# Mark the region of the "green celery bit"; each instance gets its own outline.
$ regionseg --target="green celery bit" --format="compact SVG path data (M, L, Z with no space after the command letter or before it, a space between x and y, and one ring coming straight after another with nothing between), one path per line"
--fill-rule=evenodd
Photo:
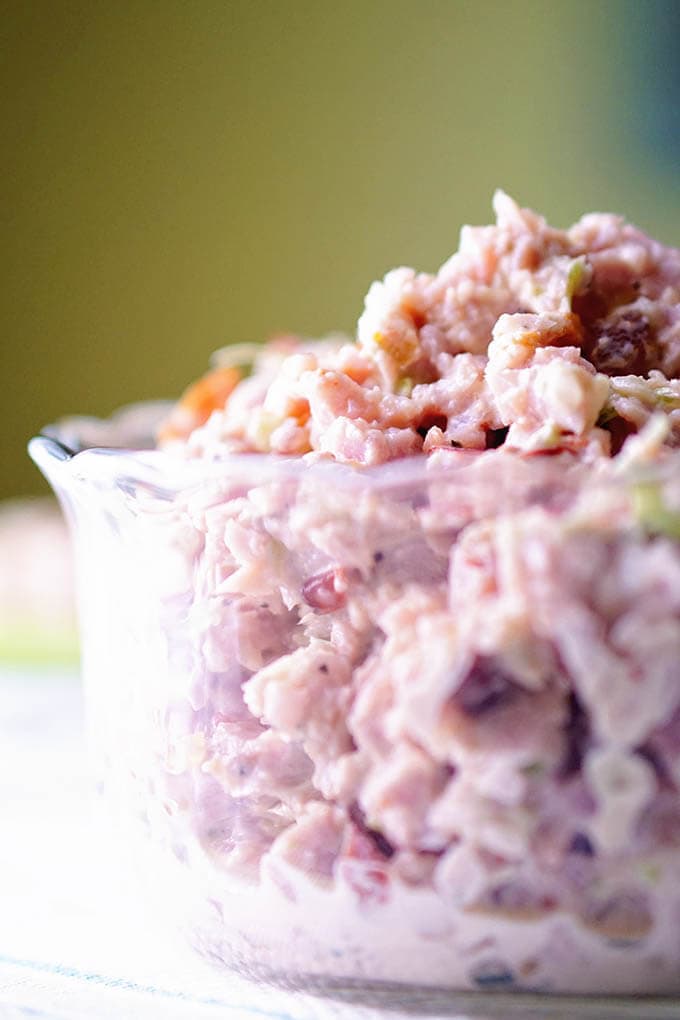
M645 881L653 885L658 884L662 876L662 872L660 867L657 863L647 862L643 862L639 867L639 873Z
M614 407L610 404L606 403L601 410L597 420L597 426L601 428L605 426L618 416Z
M582 259L577 259L572 262L568 272L566 283L566 295L571 308L571 302L574 296L579 290L584 279L586 271L586 262Z
M674 539L680 540L680 513L669 509L665 506L660 485L655 482L638 482L633 487L632 494L634 511L637 518L640 523L648 533L654 535L658 534L667 536Z
M664 410L668 411L680 408L680 397L668 388L664 387L660 387L656 392L657 404L662 406Z
M414 386L414 383L412 378L408 376L404 376L398 383L396 389L396 394L410 397Z

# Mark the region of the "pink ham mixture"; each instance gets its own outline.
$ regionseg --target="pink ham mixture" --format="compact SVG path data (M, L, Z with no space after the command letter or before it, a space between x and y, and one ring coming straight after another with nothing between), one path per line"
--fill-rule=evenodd
M376 909L404 886L433 888L452 909L527 920L566 910L591 932L629 944L652 932L680 852L680 546L680 493L618 480L627 463L677 464L680 423L680 251L664 247L614 215L592 214L562 232L498 192L495 226L462 229L460 248L435 275L397 268L369 289L355 342L280 339L258 351L251 371L213 411L179 416L163 445L171 455L216 464L236 453L285 455L310 467L287 486L265 480L251 491L226 474L221 497L206 508L195 495L177 508L178 532L193 573L191 592L169 592L184 614L173 623L177 636L190 620L194 686L177 724L193 749L191 763L173 770L174 796L191 806L192 825L219 867L246 875L269 874L292 901L297 882L337 883L364 909ZM326 485L316 471L341 464L365 473L366 487ZM403 472L397 495L374 473L389 468ZM168 733L168 754L175 762L179 738ZM239 359L226 348L220 372Z
M326 455L348 463L370 465L442 447L482 450L503 442L511 449L527 452L567 449L590 456L617 453L626 437L640 428L656 410L668 418L668 443L676 445L680 427L680 252L657 243L617 216L590 213L567 231L558 231L499 191L495 197L496 226L462 228L459 250L434 275L396 268L369 288L355 344L329 340L316 345L287 338L269 345L256 357L253 375L239 384L224 407L218 407L204 426L183 433L192 456L241 451Z

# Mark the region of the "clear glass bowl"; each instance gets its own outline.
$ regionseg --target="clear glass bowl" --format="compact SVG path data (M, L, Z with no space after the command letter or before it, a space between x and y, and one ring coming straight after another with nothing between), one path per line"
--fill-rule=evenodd
M671 454L662 466L590 469L561 456L513 457L500 450L478 455L455 451L367 468L243 454L208 463L142 447L158 408L120 414L112 424L77 419L31 441L30 452L59 495L71 522L77 555L83 669L92 742L117 822L173 916L202 954L246 974L377 1004L492 1016L547 1016L544 996L576 995L570 1016L672 1016L671 998L607 1007L602 995L672 996L680 991L680 520L680 455Z

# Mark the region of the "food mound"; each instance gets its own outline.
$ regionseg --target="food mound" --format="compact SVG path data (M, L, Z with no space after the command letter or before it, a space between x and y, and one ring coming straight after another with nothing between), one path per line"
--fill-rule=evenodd
M369 289L355 342L333 337L314 343L283 337L253 351L225 347L212 371L189 390L160 427L159 443L168 459L205 467L210 485L178 495L165 538L177 562L159 581L169 659L187 677L185 693L168 692L159 757L175 851L198 870L209 866L208 895L236 944L254 898L240 916L233 881L262 894L258 931L264 960L290 955L298 969L467 985L654 990L679 985L680 963L680 559L680 305L680 252L655 242L614 215L590 214L562 232L500 193L495 197L496 226L462 229L459 249L435 275L397 268ZM292 917L279 931L273 918Z
M306 345L291 338L272 343L256 357L254 374L242 383L234 365L221 366L193 388L160 433L163 441L184 437L193 456L223 451L257 451L291 455L324 454L344 462L367 465L442 448L481 450L501 446L523 453L566 450L591 458L616 454L627 436L638 431L656 411L667 416L671 446L679 428L680 376L680 252L664 247L614 215L589 214L566 232L551 229L544 220L499 192L495 198L497 226L463 228L459 249L434 276L400 267L369 288L356 342Z

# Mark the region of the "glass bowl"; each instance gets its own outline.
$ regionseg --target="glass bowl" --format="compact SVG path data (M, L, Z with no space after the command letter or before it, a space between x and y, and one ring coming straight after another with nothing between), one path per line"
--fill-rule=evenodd
M453 450L368 468L257 455L234 455L208 462L143 447L160 409L132 410L105 424L82 419L51 428L30 443L30 454L54 486L70 521L76 550L83 667L91 741L112 814L160 900L204 956L247 975L356 1000L432 1011L467 1010L470 1015L529 1016L554 995L577 996L571 1016L670 1016L675 999L649 999L629 1014L623 998L611 1014L598 996L673 996L680 986L680 454L670 453L660 464L585 466L563 455L520 458L499 450L478 454Z

